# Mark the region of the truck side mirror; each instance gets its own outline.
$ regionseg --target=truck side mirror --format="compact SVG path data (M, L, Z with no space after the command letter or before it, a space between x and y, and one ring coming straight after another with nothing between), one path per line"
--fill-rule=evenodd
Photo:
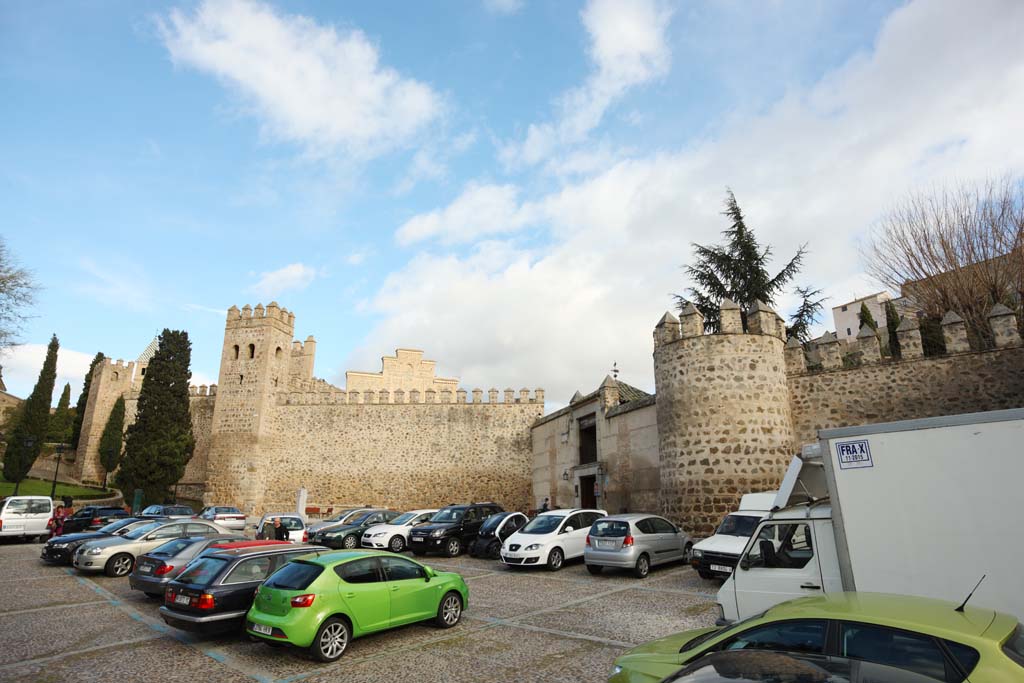
M742 570L749 570L751 565L750 560L748 555L744 555L740 560L739 565Z

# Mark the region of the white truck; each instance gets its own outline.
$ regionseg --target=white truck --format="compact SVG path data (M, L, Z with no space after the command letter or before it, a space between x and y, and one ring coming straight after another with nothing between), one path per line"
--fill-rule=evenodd
M760 520L769 514L775 503L777 491L757 493L749 493L742 496L739 509L727 515L717 528L714 535L702 540L693 546L690 563L702 578L706 579L727 577L733 572L739 558Z
M1024 523L1017 498L1024 484L1024 408L819 431L819 442L805 446L800 456L794 458L784 478L771 513L761 521L740 558L737 568L721 587L717 597L723 623L745 619L789 599L839 591L869 591L939 598L961 603L984 575L970 602L1007 612L1024 621Z

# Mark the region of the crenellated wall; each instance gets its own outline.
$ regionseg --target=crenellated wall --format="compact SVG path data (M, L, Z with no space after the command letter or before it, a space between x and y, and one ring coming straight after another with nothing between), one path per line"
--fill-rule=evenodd
M100 463L98 449L101 436L117 398L123 396L127 397L131 393L136 365L133 361L126 364L121 358L116 361L106 358L103 362L97 365L93 371L86 411L83 417L82 430L74 464L72 470L74 478L82 482L98 484L103 481L104 473ZM126 401L126 426L133 421L128 419L128 406Z

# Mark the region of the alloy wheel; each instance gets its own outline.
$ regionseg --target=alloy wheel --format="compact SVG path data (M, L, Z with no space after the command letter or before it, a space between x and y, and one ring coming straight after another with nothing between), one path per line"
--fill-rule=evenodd
M348 640L348 634L347 630L343 624L339 622L335 622L327 625L323 630L321 634L319 643L321 651L326 658L331 659L336 659L341 656L347 646Z
M451 626L455 625L459 620L461 612L461 602L454 594L450 594L445 598L442 609L442 618L446 625Z
M352 549L356 548L357 540L355 536L350 535L345 537L343 544L346 549Z
M562 553L558 548L552 550L550 555L548 564L552 571L556 571L561 568L564 558Z
M114 559L113 565L113 569L116 576L124 576L130 572L132 565L132 558L126 554Z
M390 550L395 553L400 553L404 548L404 541L401 536L396 535L391 539L390 546Z

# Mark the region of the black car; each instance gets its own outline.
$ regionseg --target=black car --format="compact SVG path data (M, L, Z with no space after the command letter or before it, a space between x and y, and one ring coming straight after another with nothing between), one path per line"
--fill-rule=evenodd
M737 683L741 681L770 681L774 683L879 683L938 683L938 681L963 680L963 675L934 678L902 668L847 658L806 653L747 650L727 650L708 654L692 662L664 680L663 683Z
M49 539L43 546L40 557L44 561L55 564L71 564L75 550L86 542L106 538L112 536L121 536L138 527L152 522L154 520L129 517L116 520L95 531L70 534L62 534Z
M67 534L90 530L95 530L115 520L129 517L128 513L122 508L114 506L87 506L82 508L69 517L65 518L62 525L62 534Z
M429 522L418 526L411 530L409 547L415 555L421 556L429 552L441 553L451 557L459 555L463 549L475 540L486 517L505 511L498 505L491 502L483 503L459 504L450 505L438 511Z
M187 565L184 571L165 588L164 605L159 608L161 616L167 625L183 630L204 633L216 633L241 629L247 612L252 604L256 588L269 576L289 561L312 553L318 555L329 550L320 546L254 541L246 543L232 543L232 548L215 550L208 549Z
M344 524L323 529L312 533L309 538L310 542L327 546L331 548L358 549L360 546L362 534L371 526L388 522L398 517L401 513L396 511L380 509L371 509L350 519Z
M164 505L149 505L137 516L141 517L154 519L161 518L190 518L195 516L194 510L190 507L186 505L174 504L168 504Z
M504 540L520 529L528 520L525 514L518 512L501 512L486 518L479 531L478 536L469 546L469 554L473 557L478 557L492 559L499 559L501 546Z

